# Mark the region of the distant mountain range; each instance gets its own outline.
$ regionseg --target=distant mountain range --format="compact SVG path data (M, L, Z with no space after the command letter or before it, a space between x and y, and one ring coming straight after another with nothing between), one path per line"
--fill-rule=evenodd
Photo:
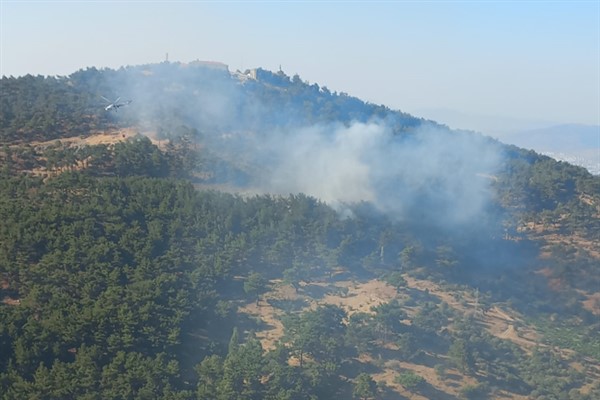
M477 131L496 138L507 144L511 144L549 156L559 161L566 161L572 164L584 167L593 174L600 175L600 125L568 124L559 124L549 121L533 120L495 116L465 114L457 111L445 109L422 109L415 112L419 116L432 119L456 129L468 129Z
M577 124L565 124L544 128L518 132L503 138L504 141L527 149L531 149L560 161L566 161L572 164L584 167L593 174L597 175L600 174L600 126L585 125Z

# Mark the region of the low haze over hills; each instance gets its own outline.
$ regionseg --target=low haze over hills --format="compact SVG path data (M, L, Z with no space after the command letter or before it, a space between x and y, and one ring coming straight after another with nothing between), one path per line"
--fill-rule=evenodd
M572 164L582 166L595 175L600 175L600 126L583 125L573 124L567 124L532 130L519 132L505 137L504 141L511 143L523 148L531 149L561 161L566 161Z
M456 129L301 80L300 76L258 69L232 72L222 63L193 62L129 66L117 70L89 68L61 77L2 77L0 121L0 220L0 395L4 399L23 398L318 399L343 398L420 399L425 398L592 399L600 395L599 292L600 178L583 168L470 131ZM573 138L579 127L566 126L555 131L531 131L526 137L532 141L568 130ZM103 97L132 103L108 112ZM582 146L590 146L588 133L581 130Z
M531 149L539 153L547 155L559 161L566 161L572 164L584 167L594 175L600 175L600 126L596 125L570 124L559 124L552 122L488 116L467 115L449 110L435 109L421 109L418 114L445 124L452 128L471 129L499 139L502 143L512 144L527 149Z

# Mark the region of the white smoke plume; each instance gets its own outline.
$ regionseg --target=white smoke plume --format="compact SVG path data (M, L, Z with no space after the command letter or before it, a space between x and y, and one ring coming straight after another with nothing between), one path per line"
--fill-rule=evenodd
M424 127L404 136L394 136L384 122L374 123L354 123L349 126L335 125L310 127L293 131L285 135L262 138L269 146L271 165L265 165L262 186L266 192L285 194L301 192L318 198L334 206L365 201L373 204L382 211L402 218L416 212L451 222L468 222L477 216L490 199L490 177L495 172L501 159L499 149L493 142L474 134Z
M490 180L501 161L501 151L498 143L475 133L455 131L424 121L421 126L399 134L393 134L393 124L384 119L375 119L370 122L320 123L309 126L298 117L303 110L273 111L273 103L263 103L265 96L247 93L238 80L227 72L160 65L144 70L128 71L127 79L119 79L119 91L127 90L134 98L134 102L126 111L141 124L159 123L176 114L189 126L202 134L202 151L213 150L224 158L252 171L250 185L254 191L279 194L302 193L318 198L339 209L350 203L369 202L381 211L399 218L426 218L443 220L449 223L467 223L477 218L490 199ZM248 81L248 85L262 85L261 81ZM285 86L275 86L277 90L289 90Z

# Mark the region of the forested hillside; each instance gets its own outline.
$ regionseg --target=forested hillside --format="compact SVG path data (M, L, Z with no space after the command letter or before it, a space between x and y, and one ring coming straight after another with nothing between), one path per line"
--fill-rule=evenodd
M2 77L0 206L0 397L4 398L190 399L469 398L593 399L600 395L599 293L600 179L579 168L491 140L473 132L460 132L300 80L262 70L233 74L206 66L163 63L117 70L84 69L66 77ZM100 97L132 99L131 106L105 113ZM112 139L107 143L92 142L99 132Z
M275 74L261 69L257 69L258 81L245 75L231 75L226 71L203 66L162 63L116 70L89 68L64 77L27 76L18 78L2 77L0 120L2 142L26 142L86 134L115 125L122 126L137 124L158 129L162 135L172 136L181 125L208 131L255 130L277 127L301 126L319 122L336 122L365 121L377 117L392 119L398 130L419 125L422 120L400 112L393 112L387 107L368 104L345 93L332 93L325 87L303 82L297 75L291 78L282 73ZM101 97L131 99L133 107L119 109L118 113L104 112L105 101Z

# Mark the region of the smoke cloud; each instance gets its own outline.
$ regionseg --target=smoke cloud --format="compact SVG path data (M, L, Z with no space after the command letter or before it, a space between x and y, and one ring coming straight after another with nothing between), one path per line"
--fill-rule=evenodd
M247 90L243 85L264 85L251 79L242 84L239 76L232 76L228 71L184 68L160 66L150 70L128 72L129 79L119 82L120 89L129 91L135 103L126 111L141 123L160 125L171 115L178 115L184 123L202 134L202 151L213 151L225 160L235 163L242 169L252 171L249 186L239 190L278 194L303 193L317 198L339 209L350 203L367 202L396 218L426 218L442 220L451 223L468 223L477 218L489 201L491 178L501 162L501 151L498 143L475 133L450 130L444 127L423 121L420 125L400 134L394 132L394 125L384 118L358 122L308 123L299 118L300 111L265 102L270 96L256 95L260 90Z
M266 192L284 194L301 192L318 198L338 208L345 204L365 201L371 203L381 211L399 218L407 218L421 215L453 223L470 222L479 215L490 199L490 177L496 171L501 159L499 149L493 142L474 134L450 131L435 127L424 127L404 136L395 136L384 121L367 123L354 123L349 126L336 125L314 126L296 130L283 137L265 137L271 155L265 158L271 160L270 165L265 165L259 186Z

